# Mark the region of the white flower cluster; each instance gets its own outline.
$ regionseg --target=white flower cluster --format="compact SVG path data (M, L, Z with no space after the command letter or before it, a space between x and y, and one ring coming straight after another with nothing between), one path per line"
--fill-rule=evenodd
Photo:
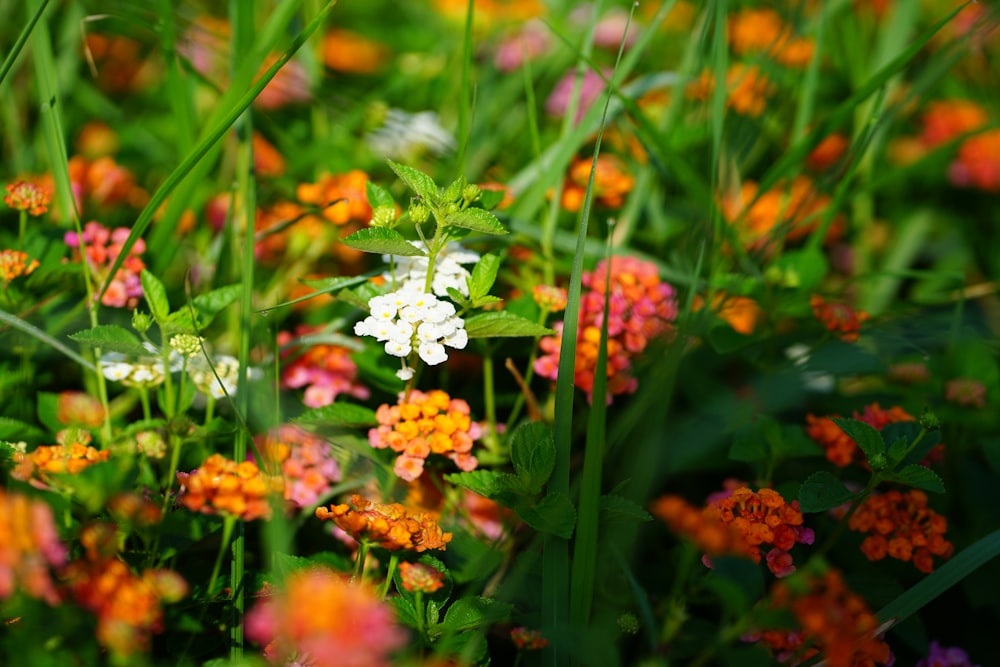
M420 358L429 365L438 365L447 359L446 346L461 350L467 345L468 339L463 320L456 315L456 309L452 303L440 300L432 294L403 289L380 296L374 297L369 301L370 315L355 325L354 332L360 336L371 336L385 343L385 350L388 354L405 359L415 348ZM405 380L412 376L412 370L405 367L404 361L404 369L396 374Z
M451 242L438 254L431 289L436 296L448 296L447 288L452 287L465 296L469 296L467 280L472 274L461 265L477 263L481 258L479 254L466 249L456 242ZM424 292L429 261L426 256L393 256L396 262L395 275L399 289ZM392 281L392 275L388 271L382 275L388 281ZM415 241L409 242L416 247L423 249L422 243ZM383 255L383 261L390 262L390 255Z
M428 151L439 155L447 153L454 149L456 141L453 135L443 127L437 114L432 111L410 113L397 109L389 109L386 114L384 124L366 137L368 144L373 152L390 158L407 160Z

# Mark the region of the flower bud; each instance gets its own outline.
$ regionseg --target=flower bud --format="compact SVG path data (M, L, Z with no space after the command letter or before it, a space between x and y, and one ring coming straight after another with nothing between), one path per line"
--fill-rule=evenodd
M152 317L148 314L137 309L133 311L132 322L132 326L138 333L144 333L150 329L153 323Z
M179 354L185 357L193 357L200 353L201 349L202 337L191 334L184 333L173 336L170 340L170 347Z
M394 206L387 206L383 205L374 209L370 225L373 227L382 227L391 228L395 226L396 220L396 212Z
M462 195L463 199L467 204L471 204L479 199L481 195L481 191L478 185L474 184L467 184L463 190Z
M428 220L430 216L430 209L425 205L417 201L412 201L409 210L409 215L412 221L416 224L422 224Z

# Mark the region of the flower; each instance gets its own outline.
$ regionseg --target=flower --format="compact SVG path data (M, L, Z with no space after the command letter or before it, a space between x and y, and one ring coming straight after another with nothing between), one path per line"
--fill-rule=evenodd
M532 20L524 24L514 32L505 37L497 47L493 61L496 68L502 72L510 72L518 70L526 62L533 61L547 52L551 45L551 38L545 24L540 21Z
M382 43L342 28L332 28L323 35L321 57L324 65L334 71L352 74L370 74L378 72L386 63L390 55L388 47Z
M25 252L8 249L0 250L0 283L5 291L10 282L17 278L29 275L35 271L39 265L38 260L32 259Z
M65 233L64 240L66 245L74 250L74 256L86 256L86 265L94 274L101 284L107 281L107 273L111 266L117 259L130 235L130 230L124 226L110 230L99 223L91 221L85 224L81 234L71 231ZM133 244L121 266L108 285L101 302L105 306L135 308L143 294L140 275L145 266L140 256L145 252L145 242L140 238Z
M949 180L956 186L966 188L974 188L991 193L1000 193L1000 129L993 129L974 135L961 143L957 159L949 167Z
M599 98L604 91L606 79L610 79L612 72L609 68L604 68L601 75L589 69L585 71L582 78L574 123L579 123L590 108ZM551 116L562 117L569 111L569 106L576 86L577 76L577 71L574 69L567 72L556 85L546 102L545 107L547 113Z
M916 667L978 667L977 665L973 665L966 651L957 647L944 647L936 641L931 641L927 657L924 658L917 662Z
M320 520L330 520L357 541L367 541L390 551L409 550L420 552L432 549L445 550L452 537L452 533L443 532L434 517L430 513L420 512L411 514L399 503L385 504L375 503L355 493L351 498L350 503L317 508L316 515Z
M198 391L214 399L220 399L226 396L232 396L236 393L239 379L239 359L230 355L218 355L213 357L210 364L204 355L199 355L188 360L186 368L188 374ZM247 367L247 378L252 379L260 376L260 370Z
M59 604L61 597L50 575L50 568L60 569L66 562L66 547L60 542L50 507L44 502L0 487L0 601L8 600L18 589L30 597L43 600L50 605Z
M539 630L530 630L522 625L511 629L510 634L511 639L519 650L539 650L548 646L549 642Z
M837 570L829 569L823 574L803 573L792 579L776 582L771 592L770 609L791 611L798 627L791 630L783 629L757 628L743 638L748 641L757 641L770 649L780 663L797 665L820 654L828 667L843 667L891 665L895 660L887 644L875 635L879 622L865 601L846 587L841 574Z
M747 554L756 563L761 562L761 546L772 545L765 558L768 569L777 577L784 577L796 571L788 551L797 543L812 544L814 540L813 529L803 528L803 517L796 500L788 504L781 495L769 488L761 488L757 493L744 486L736 488L727 496L711 501L706 508L706 513L717 517L724 524L733 526L743 534L749 547Z
M981 381L971 378L955 378L945 382L945 399L950 402L958 405L979 408L985 407L986 403L986 387Z
M355 325L354 332L360 336L371 336L384 343L386 353L398 357L408 357L415 349L422 360L429 365L437 365L447 360L446 346L462 350L468 342L463 320L456 315L455 307L450 302L442 301L433 295L411 290L400 290L383 295L374 297L369 301L370 315Z
M423 563L412 563L403 561L399 565L399 573L403 588L410 592L433 593L444 586L443 575L439 570Z
M212 454L200 467L188 473L178 472L177 477L181 487L177 501L187 509L206 514L222 514L246 521L262 518L269 519L272 513L270 498L272 494L283 492L284 482L282 477L263 473L254 462L248 461L237 463L218 454Z
M757 66L735 63L729 67L726 77L727 96L726 106L739 114L754 117L760 116L765 111L767 98L774 94L775 86L770 80ZM687 92L690 97L700 100L707 100L711 98L715 84L715 78L713 72L705 71L699 79L688 86Z
M669 284L660 281L655 264L630 257L617 256L600 262L593 272L584 272L582 283L588 290L581 298L577 339L577 352L574 367L574 384L592 397L595 367L600 347L602 318L607 307L608 313L608 343L607 348L608 402L615 395L635 392L637 381L631 372L633 359L643 352L650 340L668 334L677 313L675 291ZM538 344L543 354L537 358L533 369L541 376L555 381L558 371L563 323L555 323L556 336L542 338ZM605 285L610 281L610 301L605 303Z
M366 135L366 142L371 150L378 155L406 162L412 162L428 152L437 155L444 155L454 150L456 143L454 135L442 126L439 116L435 111L426 111L411 113L397 109L388 109L385 113L383 121L376 129Z
M341 473L328 442L294 425L284 424L255 439L258 448L268 466L280 471L284 478L284 498L301 508L314 506L321 497L329 491L333 483L340 481Z
M151 633L163 630L162 602L175 602L187 595L188 585L181 576L170 570L144 570L141 575L134 575L128 565L117 558L117 535L112 524L90 524L84 528L80 540L85 549L85 556L67 567L66 578L74 599L81 605L98 616L97 640L119 657L125 657L147 649Z
M917 569L928 574L933 571L933 555L948 559L953 552L955 546L943 537L947 527L947 519L927 507L927 496L923 491L912 489L906 492L892 491L869 496L848 521L849 528L857 532L872 533L862 542L861 551L871 561L881 560L887 556L906 562L912 560Z
M124 386L146 388L158 386L165 381L165 368L162 358L156 357L142 357L131 359L122 353L110 352L102 355L97 363L104 377L110 380L121 382Z
M534 286L532 291L532 295L537 305L544 310L551 312L558 312L566 309L568 301L568 295L565 289L559 287L539 284Z
M19 180L5 186L8 194L3 198L5 203L16 210L27 212L30 216L39 216L47 212L51 196L49 191L32 182Z
M837 416L817 417L811 414L806 414L806 434L824 447L827 459L842 468L853 462L864 460L864 455L855 443L832 419ZM862 413L854 412L853 418L862 421L879 430L888 424L904 421L914 421L914 417L905 412L901 407L895 406L887 410L882 410L877 402L865 407Z
M749 557L750 547L741 531L733 525L724 523L716 511L708 512L703 508L697 508L678 496L667 495L654 502L650 509L652 514L667 523L671 530L689 540L701 551L710 556L732 555Z
M812 40L804 38L793 38L791 29L772 8L748 8L733 14L729 20L729 40L734 52L739 55L760 53L772 55L778 62L791 67L804 67L811 60L814 47Z
M396 623L391 607L381 602L376 593L365 585L352 583L338 573L326 568L318 567L292 572L279 588L270 588L246 615L246 635L252 641L266 645L265 655L271 664L282 665L298 664L313 667L388 667L388 655L406 644L406 635Z
M869 319L868 313L854 310L845 303L839 303L827 302L821 295L813 294L810 299L810 304L814 316L825 328L834 333L842 340L848 342L853 342L858 340L861 324Z
M479 254L468 250L456 242L451 242L439 253L435 263L435 271L431 284L431 292L438 297L448 297L448 288L456 289L464 296L469 296L468 281L471 277L471 273L461 265L478 263L481 258ZM424 292L429 264L429 259L425 256L395 256L384 255L382 259L386 262L395 261L393 271L383 272L383 278L387 281L393 281L397 290ZM411 245L423 251L421 242L411 241Z
M370 397L369 389L357 381L357 366L350 357L350 350L343 346L327 344L293 345L293 341L305 339L312 334L320 331L319 327L300 325L293 332L279 332L277 342L282 349L281 388L296 388L306 387L302 401L307 407L318 408L333 403L339 395L344 394L364 400Z
M715 316L724 321L735 331L744 335L752 335L765 314L762 309L752 298L736 295L731 295L717 291L713 293L711 310ZM704 297L696 294L693 299L692 309L696 311L701 309L705 303Z
M463 471L475 470L479 462L471 453L474 442L482 436L482 428L470 419L470 407L466 401L452 398L443 390L435 390L425 393L418 390L399 393L397 406L383 404L375 411L379 426L370 430L368 435L371 446L380 449L389 448L398 453L395 469L396 475L407 481L414 481L422 474L426 458L432 454L444 456L451 459Z
M988 121L987 111L980 105L971 101L970 100L938 100L929 103L922 116L922 125L921 140L926 147L933 148L939 146L968 133L984 127Z
M568 176L562 195L561 204L564 209L571 212L579 211L583 204L590 178L591 167L594 165L594 182L592 192L596 204L609 208L620 208L624 203L624 198L634 187L635 179L627 170L621 159L612 155L600 154L595 167L591 158L579 158L570 166Z
M68 426L80 426L88 428L97 428L104 422L104 409L99 400L83 391L64 391L57 396L56 419L62 424Z
M80 429L66 429L57 434L57 440L60 444L49 446L40 446L31 452L26 454L16 453L14 459L16 466L11 472L11 476L19 480L29 482L41 488L46 488L50 485L58 485L58 481L52 475L70 474L75 475L94 464L107 461L110 453L107 449L102 451L89 446L91 438L89 433Z

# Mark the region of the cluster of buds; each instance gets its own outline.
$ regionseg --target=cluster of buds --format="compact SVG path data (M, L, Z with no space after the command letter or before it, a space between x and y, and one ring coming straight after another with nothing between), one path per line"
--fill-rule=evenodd
M64 238L66 245L83 254L86 258L86 264L102 284L107 279L107 271L119 256L130 233L129 228L121 227L111 230L97 222L92 221L85 224L81 235L71 231L66 233ZM111 281L101 300L105 306L135 308L143 294L140 275L145 266L140 256L145 250L145 242L138 238L131 248L121 267Z
M466 249L456 242L450 242L437 256L434 267L434 274L431 281L431 292L438 297L448 297L448 288L455 289L465 296L469 296L468 281L471 276L470 272L461 265L466 264L474 264L480 260L480 255ZM425 256L394 256L384 255L382 259L386 262L395 261L393 269L382 274L385 281L394 282L396 290L415 292L424 292L426 284L430 260ZM410 241L411 245L423 249L421 241Z
M259 600L246 616L246 633L249 640L265 645L264 656L272 665L307 665L312 667L380 666L389 664L388 655L406 644L406 635L396 623L392 608L382 602L374 591L362 583L354 583L335 571L318 567L292 572L284 581L280 590L270 586L261 591Z
M912 489L906 492L894 491L869 496L850 518L848 524L851 530L871 534L862 541L861 550L870 561L878 561L888 556L905 562L911 560L919 571L930 574L934 568L933 555L946 559L954 552L954 545L943 537L947 529L947 519L927 506L927 496L923 491Z
M51 196L48 190L34 183L20 180L6 185L7 194L4 198L4 202L13 209L24 212L31 216L40 216L47 212Z
M822 296L814 294L810 299L810 304L814 317L829 331L845 342L853 342L858 339L862 323L869 319L869 314L863 311L856 311L845 303L831 302L826 301Z
M863 599L847 588L840 573L830 569L821 575L806 573L796 576L793 580L777 582L772 590L771 607L776 610L786 610L792 613L798 626L794 629L757 629L745 636L744 640L758 642L767 647L781 664L798 665L820 655L828 667L887 666L894 664L894 658L887 644L875 634L878 627L878 621Z
M814 540L814 530L803 527L803 517L796 500L789 503L775 491L766 487L754 492L744 486L733 489L729 494L718 494L709 503L705 513L717 518L724 524L732 526L742 533L749 547L747 554L756 564L762 560L761 547L771 545L770 549L764 557L769 570L777 577L785 577L796 570L789 550L796 544L812 544Z
M50 568L59 569L66 563L66 549L59 539L50 507L42 501L0 488L0 601L6 600L19 590L31 597L55 605L60 602L60 596L50 575Z
M248 461L237 463L218 454L213 454L198 468L189 473L178 472L177 477L181 485L178 502L190 510L207 514L221 514L247 521L261 518L269 519L272 513L270 496L283 493L283 477L264 474L255 463Z
M444 586L444 578L442 573L435 568L423 563L412 563L404 561L399 564L399 570L400 580L404 589L409 592L432 594Z
M151 634L163 630L163 603L175 602L187 595L188 585L180 575L170 570L146 570L140 575L134 574L126 563L116 556L116 530L109 524L92 524L84 528L80 540L85 550L85 557L67 567L66 577L74 598L83 607L96 614L98 619L97 640L118 657L125 657L147 650Z
M606 310L608 319L608 344L607 348L608 402L616 395L635 392L638 383L631 371L634 358L643 352L650 341L671 331L671 323L678 314L674 288L668 284L660 281L655 265L632 257L614 257L598 264L594 271L585 273L581 282L588 290L581 298L574 377L574 384L592 397L595 367L600 349L601 327ZM553 380L557 378L563 324L556 323L557 336L544 338L539 342L543 354L535 361L534 370L541 376ZM605 304L605 286L610 282L609 301Z
M857 445L833 420L837 415L818 417L807 413L806 434L823 447L828 460L841 467L845 467L853 462L863 462L864 454ZM914 417L905 412L901 407L895 406L887 410L882 410L877 402L864 408L862 413L854 412L853 419L867 423L878 431L891 423L906 421L914 421Z
M6 290L10 283L17 278L29 275L35 271L39 265L38 260L32 259L24 252L10 249L0 250L0 287Z
M300 508L314 506L333 484L341 480L341 472L328 442L293 425L285 424L256 439L257 447L264 459L264 466L271 472L282 475L284 479L284 498Z
M420 552L428 550L445 550L452 537L452 533L443 532L434 515L424 512L410 513L399 503L386 504L376 503L354 493L349 503L317 508L315 515L322 520L330 520L355 540L384 548L390 551L404 550Z
M62 424L68 426L78 426L86 428L97 428L103 423L105 412L103 407L98 399L85 392L79 391L64 391L57 396L56 419Z
M10 475L19 480L29 482L44 489L50 484L58 484L52 475L70 474L74 475L97 463L107 461L109 457L109 450L98 450L90 446L91 438L89 432L74 427L59 432L56 439L59 444L51 446L40 446L31 452L26 454L16 453L14 457L16 464Z
M303 402L307 407L318 408L333 403L339 395L344 394L363 400L370 397L369 389L357 381L357 366L350 357L350 351L343 346L328 344L318 344L300 347L288 345L296 338L304 337L316 332L320 328L303 325L296 328L294 335L290 332L279 332L276 343L283 348L282 355L281 387L296 389L305 387Z
M469 404L461 399L453 399L443 390L435 390L425 393L418 390L400 393L398 405L382 404L375 413L380 426L369 430L369 444L378 449L388 448L399 454L394 469L397 476L407 481L413 481L422 475L427 457L433 454L449 457L463 471L473 471L478 465L477 458L470 453L474 442L483 435L479 424L471 421Z
M354 332L360 336L371 336L384 343L387 354L404 358L403 367L396 375L407 381L413 376L413 369L406 366L405 358L415 349L420 358L429 365L437 365L447 360L446 346L461 350L467 345L468 339L463 320L457 316L455 306L449 302L440 300L432 294L416 291L401 290L375 297L369 301L370 315L355 325Z

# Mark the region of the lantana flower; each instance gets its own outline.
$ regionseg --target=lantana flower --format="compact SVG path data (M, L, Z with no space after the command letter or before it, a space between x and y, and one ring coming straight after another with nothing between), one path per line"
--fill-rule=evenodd
M807 413L806 418L806 434L825 449L826 458L838 466L843 467L855 462L864 461L864 455L853 439L844 432L833 420L837 415L817 417ZM854 411L853 419L864 422L879 431L888 424L904 421L915 421L914 417L897 405L885 411L877 402L865 407L861 413Z
M284 498L300 508L314 506L333 484L341 480L341 471L333 455L330 443L292 424L284 424L255 439L258 448L265 460L265 466L272 466L284 476Z
M50 569L64 566L67 554L65 546L60 542L50 507L41 501L0 487L0 601L6 600L19 590L32 597L56 606L60 601L60 596L50 574Z
M222 514L246 521L262 518L269 519L272 513L270 495L283 492L283 477L264 474L253 461L237 463L218 454L213 454L198 468L190 473L178 472L177 477L181 485L177 502L190 510L207 514Z
M870 495L850 518L848 524L851 530L869 534L862 543L861 550L870 561L878 561L888 556L901 561L911 561L922 572L930 574L934 568L933 556L948 559L954 551L954 545L944 537L947 527L947 519L928 507L928 496L919 489L911 489L905 492L893 491Z
M390 551L405 550L420 552L431 549L444 550L452 538L452 533L443 532L435 516L424 512L409 513L400 503L389 504L375 503L355 493L349 503L316 508L316 516L322 520L330 520L354 539L360 542L366 542Z
M482 259L479 254L466 249L457 242L451 242L437 255L431 286L431 292L438 297L448 297L448 288L454 288L464 296L469 296L467 280L471 277L470 272L461 265L474 264ZM383 278L389 281L395 280L397 289L424 292L429 265L429 259L425 256L392 256L395 262L394 270L383 273ZM422 249L422 243L411 240L411 245ZM388 263L391 257L385 254L382 259Z

